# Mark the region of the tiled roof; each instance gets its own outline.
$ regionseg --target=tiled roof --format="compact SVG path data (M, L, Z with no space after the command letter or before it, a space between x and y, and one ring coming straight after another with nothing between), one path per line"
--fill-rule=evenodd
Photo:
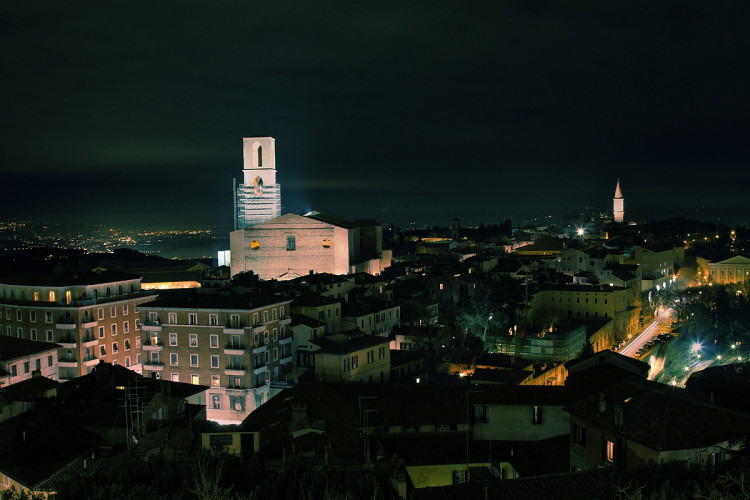
M0 388L0 393L5 401L36 397L47 391L58 387L60 383L54 380L39 376L35 376L31 378L8 386Z
M359 227L356 223L341 217L332 214L314 211L304 216L306 217L336 226L348 229L353 229Z
M302 324L311 328L325 327L326 323L313 318L298 314L294 314L296 315L292 315L292 326L298 324Z
M477 499L500 500L524 500L537 499L578 500L590 498L608 498L612 496L613 483L610 470L600 469L591 471L568 473L553 474L542 476L509 480L494 480L486 484L474 483L468 483L459 485L418 489L413 491L411 498L415 500L473 500Z
M34 486L34 490L56 492L63 485L73 480L85 480L92 477L103 461L101 458L87 458L77 457L45 479Z
M320 306L342 302L340 300L329 297L324 296L313 293L305 293L295 298L292 305L295 306Z
M310 342L322 348L315 353L326 354L345 354L380 345L390 343L388 338L364 334L355 329L355 331L340 334L336 334L310 340Z
M140 305L139 308L147 309L152 308L199 309L224 310L251 310L275 304L291 302L291 299L269 294L243 294L231 295L207 293L199 293L195 290L171 290L160 292L158 299Z
M139 276L131 273L116 271L102 271L102 273L86 271L75 273L48 273L44 274L34 273L21 273L5 277L0 279L0 283L5 284L19 285L60 286L101 284L138 279Z
M618 431L628 438L655 450L674 450L710 446L729 439L737 439L750 435L750 415L732 411L694 401L684 390L667 386L627 381L601 391L606 402L604 411L600 411L599 402L601 394L594 394L564 408L569 413L601 427ZM623 407L623 425L619 428L615 426L615 417L616 407Z
M41 353L58 349L59 345L52 343L35 341L0 335L0 362L36 355Z

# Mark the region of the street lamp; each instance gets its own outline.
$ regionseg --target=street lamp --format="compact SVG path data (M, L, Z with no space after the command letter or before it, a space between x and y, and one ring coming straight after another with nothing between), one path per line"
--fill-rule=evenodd
M577 229L577 234L579 235L581 242L581 246L583 246L584 237L585 229L581 227Z

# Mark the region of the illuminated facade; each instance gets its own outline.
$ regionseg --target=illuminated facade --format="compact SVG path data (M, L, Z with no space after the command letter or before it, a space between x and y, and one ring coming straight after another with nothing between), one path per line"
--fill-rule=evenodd
M624 198L623 198L620 186L619 179L618 179L616 187L615 194L613 201L613 207L614 221L620 223L624 222Z
M235 295L201 294L183 291L162 294L160 298L139 309L143 332L143 376L208 386L206 414L208 420L229 424L238 424L250 413L270 398L272 381L286 382L291 380L293 361L290 307L291 299L251 294Z
M738 255L722 261L714 263L708 263L710 282L718 284L741 283L746 281L750 281L750 259L740 255Z
M243 139L243 179L242 184L234 186L234 229L241 229L277 217L281 214L281 187L276 182L275 149L275 139L271 137L252 137Z
M382 249L382 226L374 221L353 222L342 218L317 212L313 212L302 216L289 213L230 233L231 276L250 270L262 279L288 280L315 273L346 274L362 272L377 275L391 263L391 251Z
M141 278L132 274L113 271L71 273L46 275L24 274L4 278L0 283L0 307L2 311L0 327L5 335L36 341L52 342L59 345L57 360L59 381L65 381L89 373L101 361L122 365L140 373L141 367L140 328L137 309L139 305L154 299L154 295L145 295L141 288Z

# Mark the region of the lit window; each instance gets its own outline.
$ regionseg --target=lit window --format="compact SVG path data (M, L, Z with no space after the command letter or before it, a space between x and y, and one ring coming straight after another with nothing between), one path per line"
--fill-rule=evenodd
M217 375L212 375L211 378L211 385L214 387L219 387L220 385L220 377Z
M607 441L606 444L606 458L609 463L614 462L614 451L615 443L611 441Z
M198 385L199 383L199 375L195 374L191 374L191 383L194 385Z
M171 381L174 382L179 382L179 373L171 373Z

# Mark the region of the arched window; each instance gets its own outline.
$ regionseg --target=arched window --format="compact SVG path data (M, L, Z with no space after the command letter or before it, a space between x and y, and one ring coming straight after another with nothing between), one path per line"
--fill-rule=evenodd
M254 179L254 194L257 195L261 195L263 191L263 182L262 180L259 176Z
M111 294L111 287L107 286L109 287L106 287L106 295L108 298Z
M123 287L124 286L120 285L118 287L118 293L120 296L123 292Z
M262 167L262 146L259 145L257 149L258 166L261 167Z

